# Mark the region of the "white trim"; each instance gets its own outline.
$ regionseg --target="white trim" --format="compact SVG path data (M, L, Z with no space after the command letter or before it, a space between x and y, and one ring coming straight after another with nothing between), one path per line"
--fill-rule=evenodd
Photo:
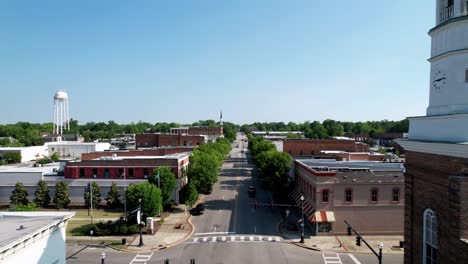
M431 226L430 228L432 233L434 222L438 226L438 224L437 217L433 210L432 210L428 208L424 211L423 216L423 231L422 229L423 235L423 242L422 240L423 252L422 258L423 260L423 264L428 264L426 261L427 254L426 249L426 240L428 239L426 236L426 232L427 224L426 217L430 217ZM433 234L431 234L431 240L428 244L432 246L433 248L438 249L438 230L437 230L436 231L436 235L437 241L435 241L436 245L434 245L433 240ZM437 226L436 225L436 230L437 228Z

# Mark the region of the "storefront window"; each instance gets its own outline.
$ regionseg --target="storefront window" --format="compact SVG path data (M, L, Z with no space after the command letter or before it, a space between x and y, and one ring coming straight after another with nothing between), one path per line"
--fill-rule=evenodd
M318 232L332 232L332 223L328 222L321 222L323 223L318 223Z

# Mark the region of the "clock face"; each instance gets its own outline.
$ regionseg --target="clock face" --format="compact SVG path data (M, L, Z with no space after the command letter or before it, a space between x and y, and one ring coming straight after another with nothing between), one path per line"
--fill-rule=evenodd
M447 81L446 74L439 70L434 73L434 76L432 84L433 88L437 91L439 91L446 86Z

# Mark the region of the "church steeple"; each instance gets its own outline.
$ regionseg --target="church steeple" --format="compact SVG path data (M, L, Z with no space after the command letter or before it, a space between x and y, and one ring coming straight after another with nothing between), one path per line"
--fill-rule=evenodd
M223 121L222 110L220 110L220 126L223 126Z

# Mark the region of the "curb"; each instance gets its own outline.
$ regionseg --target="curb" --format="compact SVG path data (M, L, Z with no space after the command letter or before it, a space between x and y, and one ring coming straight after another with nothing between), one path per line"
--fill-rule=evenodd
M286 239L284 240L291 244L292 244L305 249L316 251L320 252L321 250L314 248L308 247L304 245L301 243L292 241L291 239ZM282 221L277 224L277 231L284 239L285 237L285 236L280 230L279 226L285 222L283 219Z

